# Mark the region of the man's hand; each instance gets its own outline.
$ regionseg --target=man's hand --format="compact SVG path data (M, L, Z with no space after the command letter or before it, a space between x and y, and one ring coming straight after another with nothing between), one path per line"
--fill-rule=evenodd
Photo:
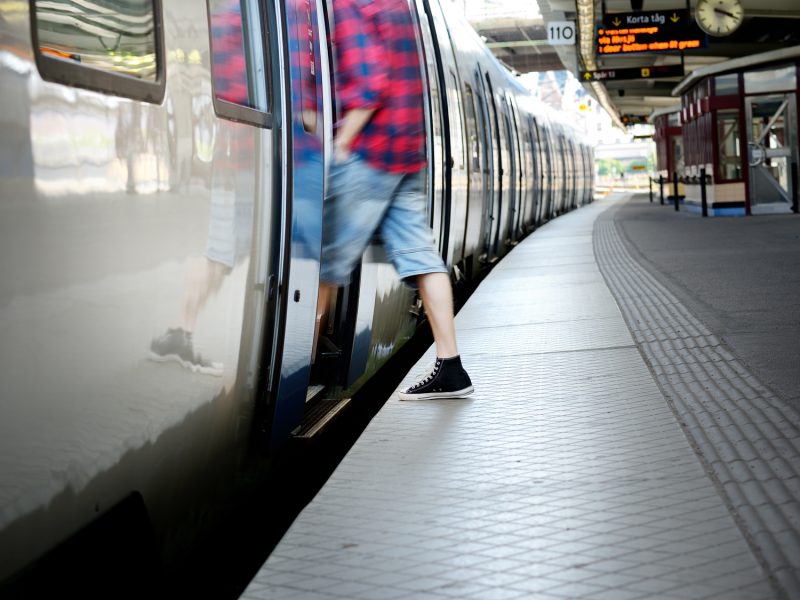
M336 163L342 163L346 161L349 157L351 153L348 145L344 144L340 140L336 139L333 144L333 157Z
M352 142L365 126L375 112L375 108L368 108L364 109L353 109L346 113L339 125L337 133L333 145L333 154L336 161L345 161L351 154L350 147Z

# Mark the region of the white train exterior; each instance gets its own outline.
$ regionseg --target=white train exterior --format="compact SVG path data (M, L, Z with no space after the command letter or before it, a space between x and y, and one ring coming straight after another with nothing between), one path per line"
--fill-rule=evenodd
M10 589L41 560L93 523L122 509L126 523L140 524L165 564L189 544L201 525L301 423L310 380L318 271L324 176L333 120L326 0L240 1L247 69L247 106L224 100L216 89L213 21L228 3L221 0L35 0L0 3L0 450L0 581ZM538 225L592 200L593 155L570 127L518 85L446 0L414 0L427 90L429 214L436 239L456 281L477 277ZM335 322L340 354L323 384L352 392L373 376L418 326L414 293L402 285L376 245L368 249L352 285L342 290ZM189 311L195 320L193 345L217 370L211 375L150 359L150 342ZM311 52L312 86L301 89L290 75L299 25L303 52ZM311 92L317 127L300 125ZM208 267L212 251L223 256L214 268Z

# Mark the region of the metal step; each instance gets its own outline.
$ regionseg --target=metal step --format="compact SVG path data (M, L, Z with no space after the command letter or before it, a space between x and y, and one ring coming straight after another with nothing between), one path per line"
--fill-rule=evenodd
M305 407L303 418L301 423L293 432L293 437L301 439L309 439L318 434L334 421L336 417L340 415L345 407L350 403L351 398L335 399L327 399L321 398L312 402L308 402Z

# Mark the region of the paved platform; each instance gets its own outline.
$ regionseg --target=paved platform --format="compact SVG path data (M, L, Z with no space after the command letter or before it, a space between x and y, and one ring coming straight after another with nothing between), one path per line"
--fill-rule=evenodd
M759 599L800 597L800 476L800 417L631 256L612 217L627 198L614 195L544 225L501 261L457 315L462 357L477 390L468 400L406 402L391 397L315 499L304 510L246 590L242 598L298 599L595 598L692 598ZM433 364L432 349L416 365L402 385L420 378Z

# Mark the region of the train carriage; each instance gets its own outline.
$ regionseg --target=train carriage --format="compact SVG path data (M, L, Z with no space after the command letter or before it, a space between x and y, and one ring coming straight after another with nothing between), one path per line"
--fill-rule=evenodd
M102 521L131 552L153 553L155 562L164 566L191 545L203 525L290 437L311 435L384 365L421 324L415 293L400 282L375 239L350 282L330 304L327 325L317 345L314 338L325 173L330 153L335 104L328 32L329 0L31 0L0 5L0 179L0 329L0 589L24 592L49 556ZM539 103L501 66L465 21L433 0L414 0L426 94L429 217L436 241L455 281L477 279L537 225L592 200L592 152L559 116Z

